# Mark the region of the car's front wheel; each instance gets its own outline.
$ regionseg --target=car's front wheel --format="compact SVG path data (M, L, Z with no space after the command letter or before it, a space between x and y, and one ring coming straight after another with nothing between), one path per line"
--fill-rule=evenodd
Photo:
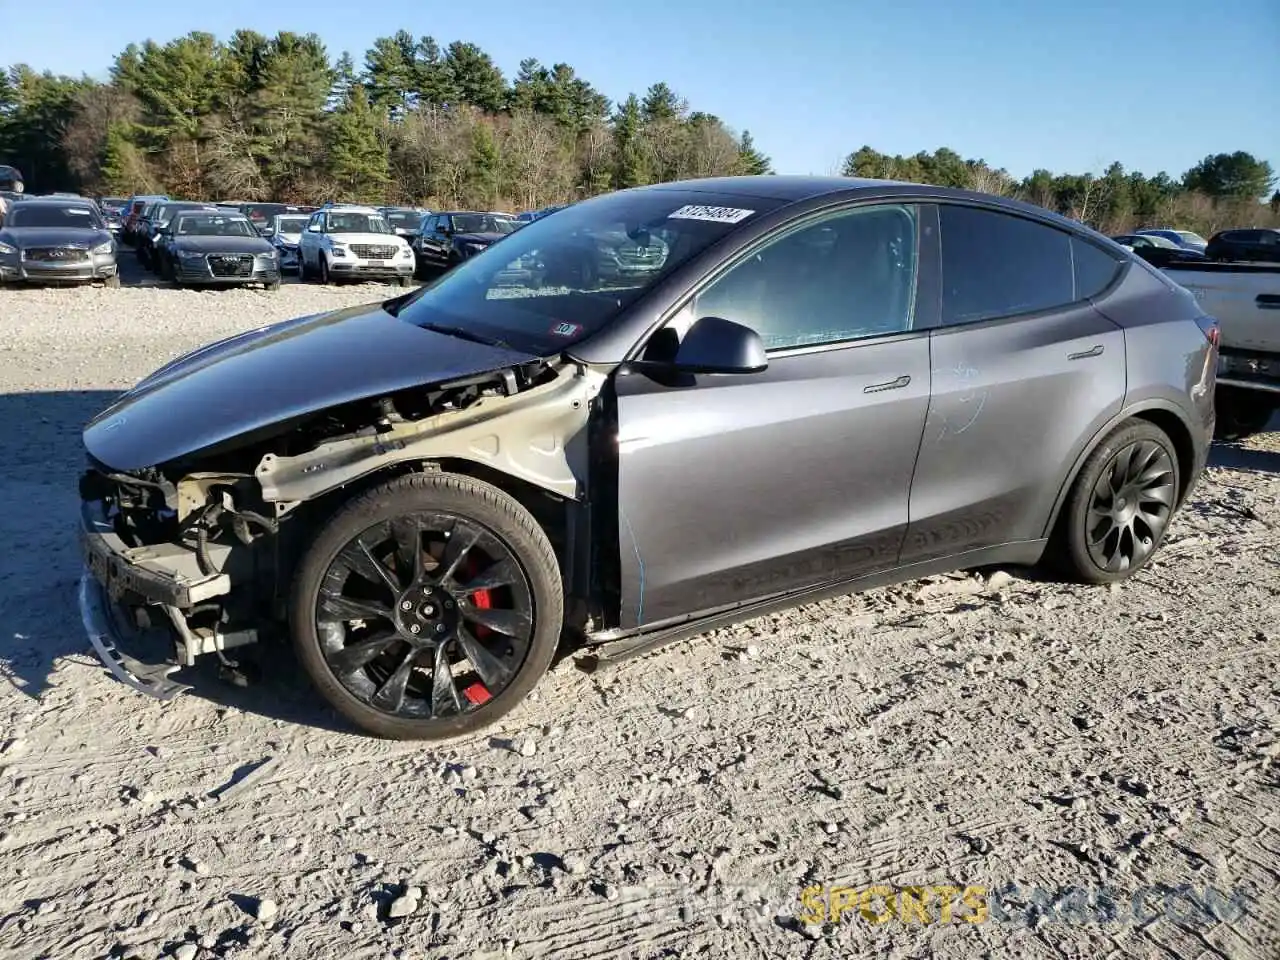
M563 617L563 588L553 548L537 522L516 500L494 486L459 474L419 474L385 483L347 504L325 525L303 557L295 578L289 607L295 650L312 681L331 705L365 731L389 738L435 740L471 733L503 717L527 695L548 668L559 639Z
M1129 420L1108 435L1088 457L1074 483L1065 508L1063 535L1064 558L1074 576L1087 583L1110 583L1126 579L1145 566L1163 539L1176 507L1180 489L1180 473L1176 449L1166 432L1145 420Z

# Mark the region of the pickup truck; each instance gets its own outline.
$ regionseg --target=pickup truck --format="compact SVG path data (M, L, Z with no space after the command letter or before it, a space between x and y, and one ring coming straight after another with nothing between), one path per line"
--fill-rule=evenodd
M1280 407L1280 264L1207 262L1170 263L1161 268L1172 280L1192 292L1207 314L1218 319L1221 337L1216 395L1218 436L1223 439L1238 439L1264 430Z

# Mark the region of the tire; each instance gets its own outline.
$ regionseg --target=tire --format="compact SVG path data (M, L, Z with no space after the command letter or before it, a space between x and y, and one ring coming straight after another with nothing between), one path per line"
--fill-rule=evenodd
M405 288L411 286L412 282L411 277L402 276L397 277L395 282L398 287Z
M298 257L298 274L299 282L306 283L309 279L309 272L307 268L305 259L302 254L301 250L299 250Z
M281 283L278 281L274 282L269 282L264 284L265 290L269 292L278 292L281 287Z
M563 586L556 556L542 528L516 500L490 484L457 474L419 474L387 482L350 501L327 521L304 554L295 574L289 604L291 634L297 655L313 684L328 703L362 730L380 737L408 740L440 740L467 734L491 725L521 702L547 670L559 642L564 610ZM451 681L452 697L439 697L444 707L437 716L434 658L426 694L421 659L436 656L438 647L465 664L477 680L461 688ZM434 557L449 565L448 543L465 544L452 561L465 574L439 576ZM403 547L412 518L420 518L416 568L413 547ZM480 537L468 550L468 539L444 540L431 524L449 524L459 538ZM510 634L488 628L483 622L505 614ZM490 659L482 670L463 648L479 640L478 660ZM373 613L363 600L371 596L385 597ZM503 586L480 590L478 582L498 583L501 565ZM372 703L390 689L392 704ZM409 678L400 687L392 681L401 676ZM373 558L390 560L394 570Z
M1215 438L1228 441L1242 440L1265 429L1276 412L1276 407L1265 392L1238 388L1230 386L1219 386L1215 392L1216 421L1215 426Z
M108 277L104 278L104 287L109 288L121 288L121 280L118 274L116 274Z
M1176 510L1181 480L1176 447L1165 432L1147 421L1133 419L1121 424L1095 448L1086 460L1072 486L1062 517L1060 555L1063 567L1073 578L1085 583L1102 584L1123 581L1143 568L1159 548ZM1111 560L1106 557L1113 544L1114 550Z
M326 257L322 253L317 256L318 268L318 278L320 283L326 285L332 285L333 281L330 275Z

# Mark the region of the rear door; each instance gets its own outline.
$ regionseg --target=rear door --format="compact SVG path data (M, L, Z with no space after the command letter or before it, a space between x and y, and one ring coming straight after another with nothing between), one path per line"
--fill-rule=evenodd
M762 335L769 352L769 368L760 374L694 378L686 385L661 384L637 372L617 377L622 627L652 624L826 582L845 580L894 566L906 528L909 487L928 404L929 382L928 305L937 298L918 295L937 265L928 251L934 230L911 204L855 207L779 231L705 286L647 346L652 359L674 350L682 333L698 318L713 315L748 325Z
M1127 387L1124 331L1094 308L1089 299L1105 290L1119 275L1123 265L1106 250L1042 222L976 206L942 203L938 208L941 243L941 318L931 337L932 395L910 499L911 524L902 553L903 563L946 557L997 545L1040 538L1057 494L1079 451L1121 407Z

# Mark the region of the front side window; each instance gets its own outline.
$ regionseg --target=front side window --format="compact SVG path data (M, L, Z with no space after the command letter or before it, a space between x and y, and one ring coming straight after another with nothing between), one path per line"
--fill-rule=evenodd
M942 324L953 325L1038 312L1069 304L1076 300L1071 238L1068 232L1018 216L969 206L942 203L939 207L942 262Z
M918 259L917 214L915 206L879 205L857 208L790 231L749 255L696 296L689 318L713 316L750 326L761 336L768 350L776 350L833 343L912 330Z

